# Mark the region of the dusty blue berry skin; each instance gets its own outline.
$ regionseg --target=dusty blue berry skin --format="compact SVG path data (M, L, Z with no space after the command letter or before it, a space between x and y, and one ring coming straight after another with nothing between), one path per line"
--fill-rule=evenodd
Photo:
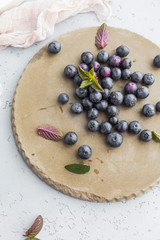
M78 137L76 133L72 131L70 132L69 132L65 135L64 139L65 143L69 145L73 145L78 141Z
M138 88L136 83L132 82L128 82L125 86L125 92L127 93L131 93L133 94L137 91L137 87Z
M90 110L93 106L93 104L88 97L86 97L82 99L82 103L83 107L87 110Z
M120 57L116 55L113 55L109 57L109 65L112 67L119 67L121 63L122 60L121 57Z
M85 98L88 94L88 92L87 88L82 88L78 87L77 89L76 87L75 93L77 97L81 99Z
M73 103L71 107L71 111L76 114L81 114L79 113L83 112L83 107L81 103L77 102L75 103Z
M98 131L99 129L100 124L99 123L97 120L89 120L88 124L87 125L89 131L94 132Z
M141 86L137 89L136 94L137 98L144 99L148 97L150 92L149 93L149 89L148 88L144 86Z
M108 108L106 110L108 117L114 116L118 114L118 110L117 106L111 105L112 106L108 106Z
M140 134L140 139L145 142L150 142L148 141L152 140L152 135L151 131L150 131L147 129L143 130Z
M102 122L100 126L100 132L104 134L108 134L111 133L112 129L112 127L111 123L110 123L106 121L104 122Z
M117 80L121 78L121 73L122 75L121 69L117 67L114 67L113 69L112 67L111 76L114 80Z
M113 105L117 106L121 104L122 104L124 96L123 95L120 91L114 91L112 92L111 93L109 98L109 102Z
M88 112L88 118L91 119L96 119L98 117L99 113L97 109L95 108L91 108Z
M89 71L89 68L87 64L83 63L80 64L81 69L85 71Z
M97 61L100 63L107 63L107 62L109 58L109 54L105 51L104 50L100 51L97 55Z
M127 121L123 120L119 122L116 127L117 131L122 133L123 132L127 131L128 129L128 125Z
M94 71L97 72L98 71L100 67L100 63L96 61L93 61L90 65L90 69L93 68L94 68Z
M151 117L155 115L156 111L156 107L155 109L154 105L150 104L145 104L142 109L142 111L143 115L147 117Z
M159 113L160 112L160 101L156 103L156 109Z
M130 121L128 128L129 132L133 133L134 134L138 134L141 130L141 124L137 121L132 121L131 123Z
M137 99L135 95L133 94L126 94L124 97L124 101L123 101L125 106L128 107L132 107L136 105L137 101Z
M124 80L129 80L131 77L131 71L129 69L126 69L122 70L121 78Z
M67 65L64 69L64 73L66 77L70 78L74 78L77 73L78 73L77 68L73 65Z
M100 102L102 99L102 95L99 91L95 91L95 92L90 93L89 97L91 101L91 102L96 103Z
M88 88L89 93L96 92L96 90L90 86Z
M143 77L143 76L142 72L138 71L137 71L133 73L132 72L131 78L132 82L138 83L142 81Z
M102 97L104 100L108 100L110 95L110 93L109 89L105 88L104 88L102 93Z
M118 118L115 116L109 118L109 122L110 122L112 126L114 126L118 124Z
M153 63L155 67L160 68L160 54L158 55L154 58Z
M101 100L101 101L96 104L95 103L95 108L99 110L100 111L105 111L106 110L108 106L108 102L105 100Z
M49 43L48 47L48 51L53 54L56 54L60 52L61 48L61 44L57 41L52 41L54 42Z
M129 53L130 52L129 48L125 45L123 45L119 46L116 50L116 54L121 57L126 57Z
M107 77L111 75L111 69L109 67L105 66L103 67L101 67L99 71L99 74L101 78L103 78Z
M102 79L101 84L103 88L109 89L109 90L113 88L114 82L113 84L113 79L109 77L106 77Z
M83 52L81 56L81 61L86 64L88 65L91 64L94 58L93 54L90 52Z
M58 101L63 104L67 103L69 100L69 96L65 93L61 93L58 97Z
M83 145L79 147L78 152L78 156L82 159L87 159L91 157L92 153L92 148L91 150L90 146L86 145Z
M155 77L152 75L154 74L148 73L144 75L142 81L143 84L148 85L152 85L155 81Z
M123 142L123 137L120 133L116 132L110 132L112 133L108 134L107 139L107 143L112 147L117 148L115 147L120 147Z
M123 59L121 63L121 67L124 69L130 69L132 65L132 63L130 59L128 58L124 58L126 59Z
M74 83L78 86L80 86L82 82L82 79L81 78L77 73L74 78Z

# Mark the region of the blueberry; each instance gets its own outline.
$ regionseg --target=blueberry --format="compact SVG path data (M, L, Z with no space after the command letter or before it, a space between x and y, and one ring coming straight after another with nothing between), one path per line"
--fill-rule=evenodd
M107 63L107 62L109 58L109 54L105 51L104 50L100 51L97 55L97 61L101 63Z
M123 72L122 73L121 78L124 80L129 80L131 76L131 71L129 69L125 69L121 71Z
M116 55L113 55L109 57L109 65L113 67L119 67L121 63L122 60L121 57L120 57Z
M90 66L90 68L94 68L94 71L97 72L98 71L100 67L100 63L96 61L93 61Z
M119 122L116 127L118 132L122 132L120 133L127 131L128 127L128 125L127 121L123 120Z
M142 80L143 84L148 85L152 85L154 83L155 79L153 75L154 74L148 73L144 75Z
M80 86L82 82L82 79L77 73L74 78L74 83L78 86Z
M148 97L149 95L149 89L148 88L144 86L140 86L137 90L136 93L137 98L143 99Z
M155 107L153 106L155 105L150 104L146 104L143 106L142 113L145 115L143 116L150 117L151 117L155 115L156 111Z
M160 55L158 55L154 58L153 62L154 66L158 68L160 68Z
M141 126L139 122L137 121L132 121L131 123L130 121L128 128L129 132L133 133L134 134L138 134L141 130Z
M103 78L101 83L102 87L110 90L112 88L114 84L112 78L108 77L104 77L106 78Z
M133 94L137 91L137 87L138 88L136 83L132 82L128 82L125 86L125 92L128 93L133 93Z
M140 135L140 139L145 142L149 142L152 138L152 134L151 131L150 131L147 129L146 129L142 131Z
M89 68L87 64L83 63L81 63L80 66L81 69L85 71L89 71Z
M76 87L75 93L77 97L81 99L85 98L88 94L88 92L87 88L82 88L78 87L77 89Z
M89 120L88 124L87 125L89 131L94 132L98 131L99 129L100 124L99 123L97 120Z
M105 88L104 87L102 94L102 98L106 100L109 98L110 94L110 93L109 89Z
M111 72L111 69L109 67L105 66L103 67L101 67L99 71L99 74L101 78L107 77L110 76Z
M111 105L112 106L108 106L108 108L106 110L109 117L114 116L118 114L118 110L117 106Z
M156 105L156 109L159 113L160 111L160 101L159 102L158 101Z
M86 98L84 98L82 99L82 103L83 107L87 110L90 110L92 108L93 104L87 96Z
M124 69L130 69L132 65L132 63L130 59L128 58L124 58L126 59L123 59L121 63L121 67Z
M82 62L88 65L89 64L91 64L94 58L93 54L90 52L83 52L81 56L81 58Z
M78 152L78 156L82 159L87 159L91 157L92 153L92 148L91 150L90 146L86 145L83 145L79 147Z
M96 91L96 90L90 86L88 87L89 93L91 93Z
M65 73L66 77L71 78L75 77L75 76L78 72L76 67L73 65L67 65L64 69L64 75Z
M133 73L132 72L131 79L132 81L136 83L142 82L140 81L143 79L143 75L142 72L137 71Z
M88 118L92 119L96 119L98 117L99 113L97 109L95 108L91 108L88 112Z
M121 57L126 57L129 53L130 52L129 48L125 45L123 45L119 46L116 50L116 54Z
M83 107L81 103L77 102L75 103L73 103L71 107L72 112L76 114L80 114L83 110Z
M111 123L110 123L106 121L104 122L102 122L100 126L100 132L104 134L108 134L111 133L112 129L112 127Z
M112 92L111 93L109 99L110 103L116 106L120 105L121 103L122 105L123 99L124 98L122 93L119 91L114 91Z
M118 122L118 118L115 116L112 117L111 118L110 116L109 121L112 125L113 126L117 124Z
M102 95L99 91L95 91L95 92L90 93L89 97L90 99L93 103L97 103L101 101L102 97Z
M126 94L124 97L124 102L125 106L130 107L132 107L136 105L137 101L137 99L134 94Z
M101 111L105 111L106 110L108 106L108 102L105 100L101 100L101 101L96 104L95 103L95 108Z
M78 137L76 133L72 131L70 132L69 132L65 135L64 139L65 143L69 145L73 145L78 141Z
M111 75L114 80L117 80L121 78L121 69L117 67L113 67L115 68L112 68Z
M115 147L120 147L123 142L123 137L120 133L116 132L110 132L112 133L108 134L107 139L107 143L112 147L117 148Z
M61 93L58 97L58 101L63 104L67 103L69 100L69 96L65 93Z
M61 44L57 41L52 41L54 42L49 43L48 47L48 51L51 53L56 54L60 52L61 48Z

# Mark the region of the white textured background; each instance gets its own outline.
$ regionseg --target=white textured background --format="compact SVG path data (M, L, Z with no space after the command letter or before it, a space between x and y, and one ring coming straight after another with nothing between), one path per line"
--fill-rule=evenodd
M23 240L22 235L40 213L44 219L44 226L38 237L42 240L144 240L160 240L160 186L156 187L148 193L142 196L132 200L115 203L92 203L72 198L56 191L39 179L25 163L18 151L12 133L10 120L12 100L15 88L20 76L28 62L41 47L63 33L82 27L100 25L95 15L91 13L89 14L80 14L61 23L56 25L54 35L45 41L38 43L27 49L23 49L9 48L0 52L0 81L3 86L2 107L0 110L0 239L5 240ZM125 28L136 32L148 38L160 46L160 0L113 0L111 4L113 12L112 16L107 25Z

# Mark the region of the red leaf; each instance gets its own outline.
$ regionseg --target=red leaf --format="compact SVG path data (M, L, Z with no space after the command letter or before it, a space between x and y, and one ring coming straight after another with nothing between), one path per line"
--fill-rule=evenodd
M108 33L107 26L104 22L98 29L96 36L95 42L96 46L100 49L100 48L104 48L108 43L109 39L109 35Z
M47 125L46 126L42 126L37 128L37 131L39 135L46 139L54 141L58 141L62 139L63 139L63 135L62 131L54 127Z

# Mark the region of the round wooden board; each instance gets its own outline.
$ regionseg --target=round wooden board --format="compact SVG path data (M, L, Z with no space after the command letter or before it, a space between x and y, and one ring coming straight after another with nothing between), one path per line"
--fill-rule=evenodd
M75 88L73 80L65 78L63 74L63 70L66 65L71 64L78 66L82 51L90 51L96 56L99 50L95 47L95 38L97 27L91 27L77 30L66 34L57 39L62 45L61 53L54 55L49 54L46 46L39 51L33 58L28 65L22 75L16 90L13 102L12 115L12 126L17 145L25 160L38 176L56 189L74 197L91 201L115 201L135 197L145 192L154 185L159 183L160 175L160 145L153 141L146 143L139 140L138 136L124 133L124 144L119 148L110 148L106 143L106 137L98 133L91 133L86 129L87 117L85 112L79 115L72 114L70 110L71 104L77 100L74 94ZM139 35L130 31L116 28L108 27L110 37L108 46L104 49L110 54L113 54L118 46L125 43L130 49L130 53L129 58L133 61L132 72L138 70L144 73L152 72L156 79L155 83L149 87L150 91L150 96L144 100L139 100L136 106L129 109L123 106L119 106L119 113L118 118L121 120L125 119L129 122L135 120L140 121L143 128L152 130L159 131L160 114L158 112L153 118L146 118L141 115L142 106L146 103L156 104L160 99L160 81L159 77L160 69L157 69L152 66L153 59L160 51L156 45ZM65 133L69 131L75 131L78 135L78 142L73 146L65 145L63 141L59 142L55 142L47 140L37 135L36 128L47 124L58 127ZM83 175L79 175L68 172L64 167L66 164L81 162L77 155L77 149L84 144L90 145L93 151L91 169L89 173ZM62 106L58 104L57 99L58 95L63 92L68 93L70 97L70 102ZM126 80L115 81L114 90L123 90ZM99 118L100 122L107 120L106 114L101 114Z

